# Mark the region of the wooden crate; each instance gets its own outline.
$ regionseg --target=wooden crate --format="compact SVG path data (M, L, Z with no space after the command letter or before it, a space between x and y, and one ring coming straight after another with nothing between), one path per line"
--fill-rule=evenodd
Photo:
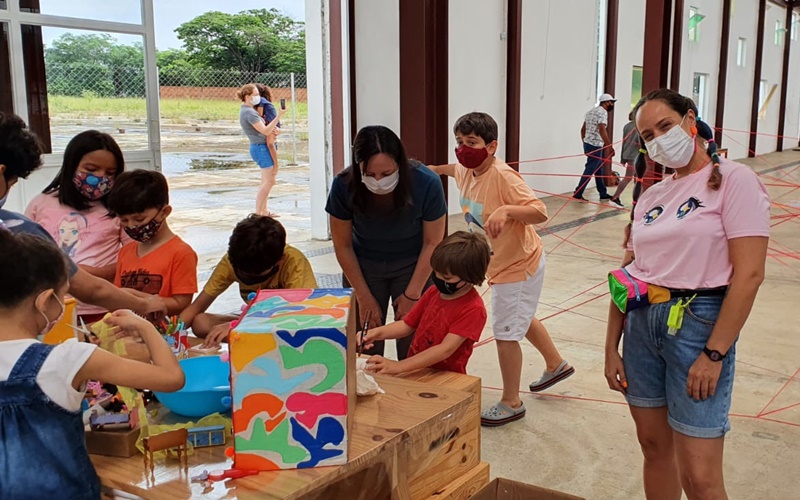
M131 457L140 452L136 447L136 443L140 434L140 429L138 426L132 430L100 431L85 431L85 437L87 452L91 454L127 458Z
M437 491L461 477L480 464L481 446L480 413L481 382L479 378L455 373L429 370L423 370L404 377L423 383L471 393L475 396L467 409L450 422L441 425L438 433L426 437L421 436L410 443L408 453L408 470L412 499L425 499Z
M427 500L465 500L480 490L489 483L489 464L485 462L480 462L477 466L473 468L454 481L442 488L434 492Z

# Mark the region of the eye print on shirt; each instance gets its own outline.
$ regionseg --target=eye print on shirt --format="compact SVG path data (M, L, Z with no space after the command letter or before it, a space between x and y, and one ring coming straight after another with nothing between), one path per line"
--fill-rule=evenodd
M652 208L646 212L643 218L645 225L649 225L653 223L664 213L664 208L661 204L657 206Z
M679 208L677 212L677 219L679 220L683 219L691 213L700 208L704 208L701 201L695 197L691 197L682 204Z

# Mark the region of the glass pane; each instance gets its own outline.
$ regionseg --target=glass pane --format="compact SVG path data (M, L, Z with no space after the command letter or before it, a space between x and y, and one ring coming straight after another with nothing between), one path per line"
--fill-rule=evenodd
M34 37L24 39L25 66L30 106L30 116L32 124L38 112L47 131L36 131L41 135L50 135L53 153L63 152L68 142L81 131L94 129L111 134L124 150L148 150L144 69L142 40L141 36L112 34L90 31L43 27L38 45Z
M634 66L632 73L632 83L631 104L631 108L635 107L637 103L638 103L642 96L642 88L643 68L639 66Z
M0 10L7 10L7 4L6 0L0 0Z
M0 112L6 112L13 113L13 97L10 91L11 87L11 78L8 36L9 31L7 23L0 23L0 89L9 89L0 92Z
M111 8L107 0L82 0L77 2L61 0L20 0L20 11L83 19L119 22L137 24L142 24L141 9L141 0L115 0Z

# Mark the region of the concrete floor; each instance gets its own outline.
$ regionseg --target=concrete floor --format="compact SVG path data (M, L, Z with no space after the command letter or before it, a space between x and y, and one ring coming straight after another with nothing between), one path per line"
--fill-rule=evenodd
M554 233L541 232L548 255L547 272L539 313L560 351L576 368L576 375L537 396L521 390L528 411L525 419L500 428L483 429L482 458L491 464L492 477L506 477L594 499L643 499L640 454L631 417L622 396L608 389L603 375L605 323L608 305L606 274L620 263L622 230L629 212L594 203L581 204L554 197L545 199L551 219L545 227ZM752 499L800 499L800 381L800 344L798 328L790 313L800 297L800 193L789 185L800 185L800 152L785 152L746 162L761 173L773 200L785 207L773 206L774 226L767 268L767 277L739 342L736 379L731 418L733 429L728 435L725 459L726 484L731 498ZM499 400L500 375L493 341L476 348L467 371L483 379L483 406ZM543 361L531 344L524 344L523 389L543 371ZM329 276L340 272L332 252L310 258L315 271ZM450 231L463 227L460 215L450 218ZM492 336L488 325L482 339ZM779 218L790 211L795 218ZM630 188L622 200L629 203ZM484 296L488 307L490 292ZM586 197L597 199L593 192Z

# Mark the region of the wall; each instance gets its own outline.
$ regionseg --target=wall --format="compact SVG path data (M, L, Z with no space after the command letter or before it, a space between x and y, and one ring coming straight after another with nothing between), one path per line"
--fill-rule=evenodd
M756 150L759 155L774 151L777 149L778 115L779 111L784 44L775 45L775 24L777 19L784 25L786 14L785 9L776 5L767 3L766 24L764 32L764 45L762 75L762 80L767 80L769 90L777 84L775 91L766 109L766 115L759 120L758 127L759 133ZM784 33L784 39L788 37Z
M576 175L582 172L584 163L580 129L586 112L596 105L596 64L597 10L594 3L583 0L541 0L534 9L530 2L523 3L522 38L520 159L525 160L570 155L582 155L575 158L520 164L521 173L567 174ZM525 180L537 191L538 196L545 196L549 193L570 193L578 183L578 177L528 175ZM595 195L589 191L588 197Z
M797 40L792 40L787 32L787 40L790 40L791 46L791 54L789 76L790 79L788 87L786 124L785 128L784 149L790 149L797 148L800 141L800 22L793 27L797 32ZM800 10L795 9L795 12L800 12Z
M474 111L486 112L497 121L499 129L499 144L498 157L505 158L505 114L507 43L505 38L507 3L502 0L491 0L492 9L485 8L487 0L456 0L449 3L449 42L448 47L449 69L449 85L448 92L450 127L461 115ZM459 196L455 182L451 180L449 184L449 213L460 213ZM452 163L456 161L454 150L456 146L454 135L451 133L449 158Z
M705 99L706 103L704 109L701 108L701 103L697 103L701 118L713 127L715 125L716 105L719 71L719 59L722 23L722 2L718 0L685 0L684 13L681 17L683 25L682 32L682 50L680 86L679 91L684 95L693 97L693 83L695 74L706 74ZM696 7L699 13L706 16L699 24L699 38L697 42L690 41L688 28L690 7ZM736 4L743 4L748 3L740 1Z

